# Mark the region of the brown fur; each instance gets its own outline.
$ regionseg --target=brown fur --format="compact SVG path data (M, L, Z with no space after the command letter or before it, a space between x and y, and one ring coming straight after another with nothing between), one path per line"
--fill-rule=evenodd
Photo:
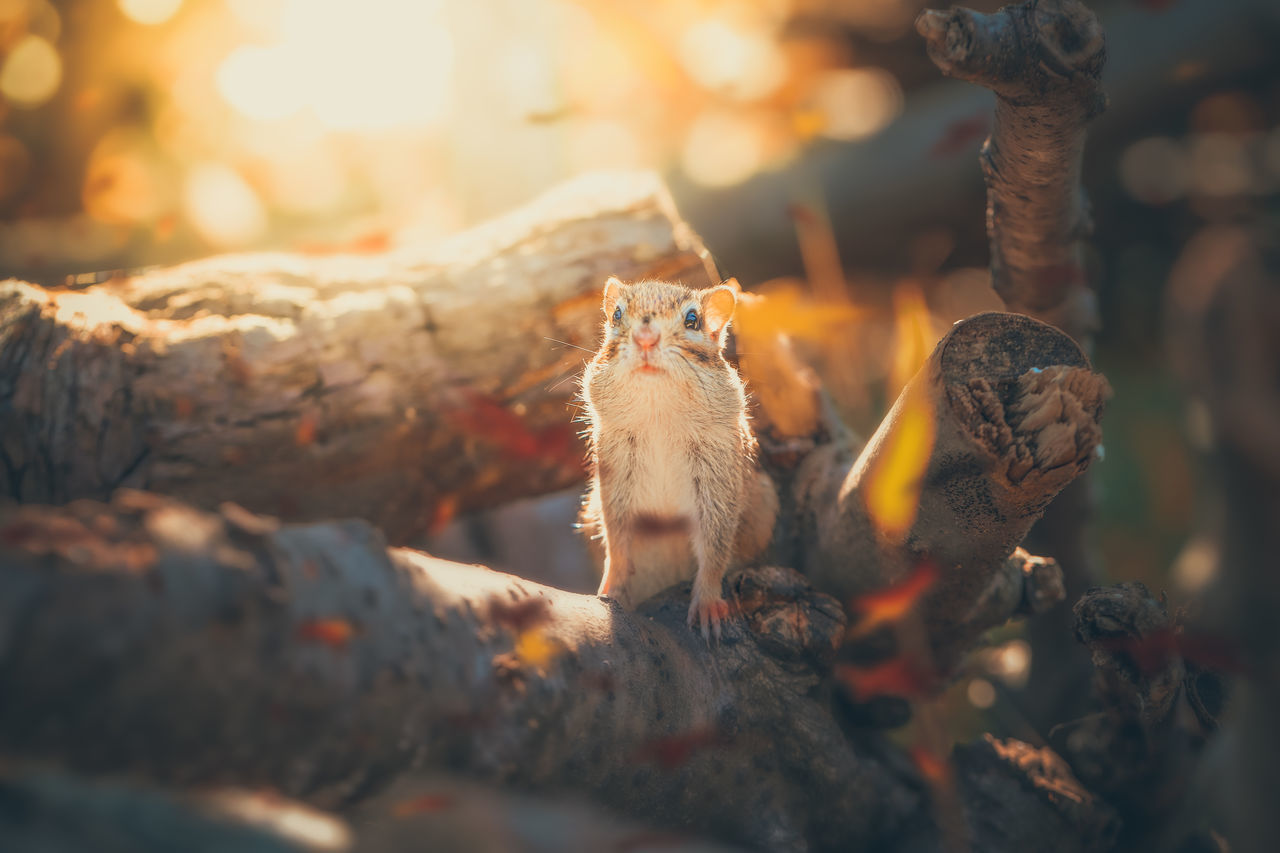
M662 282L644 281L626 285L611 278L604 293L605 328L601 348L583 373L582 392L590 428L593 473L583 512L584 527L602 540L605 553L601 590L629 607L673 584L694 578L690 623L719 630L719 620L728 612L721 593L721 581L729 565L745 563L770 542L778 501L771 482L755 465L756 442L748 424L745 388L722 352L736 292L725 286L700 291ZM657 344L647 351L637 342L637 329L642 337L657 334ZM684 327L688 310L696 310L700 328ZM623 308L621 320L613 320L617 307Z

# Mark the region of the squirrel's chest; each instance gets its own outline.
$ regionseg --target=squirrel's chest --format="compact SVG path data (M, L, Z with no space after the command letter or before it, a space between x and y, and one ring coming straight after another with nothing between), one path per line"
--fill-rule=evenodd
M695 508L695 495L684 442L678 437L670 434L662 436L642 433L629 433L620 451L623 458L616 459L618 469L626 472L625 481L615 484L630 492L628 503L633 512L650 513L661 515L691 515Z
M662 516L694 517L698 498L694 483L698 467L705 467L708 460L732 456L737 445L737 421L729 417L724 406L712 406L652 391L659 399L646 399L644 386L636 388L627 405L609 409L596 424L594 434L601 486L618 510ZM725 458L723 468L732 468L731 458Z

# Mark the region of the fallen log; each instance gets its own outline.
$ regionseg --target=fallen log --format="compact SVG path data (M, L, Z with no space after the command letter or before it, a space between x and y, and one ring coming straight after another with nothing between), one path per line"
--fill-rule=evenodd
M635 818L772 850L846 849L852 845L936 845L924 779L909 759L875 733L847 733L830 711L822 685L846 623L840 606L787 569L763 569L741 574L731 584L742 606L720 646L710 647L685 625L688 588L677 588L628 614L606 599L554 590L484 569L391 548L363 521L288 527L229 505L214 515L153 495L125 490L109 505L81 500L60 508L14 507L0 511L0 754L11 768L39 761L87 774L125 774L179 788L230 785L271 788L320 808L353 814L399 783L441 769L522 791L576 792ZM1113 817L1049 754L1023 745L991 741L957 755L955 777L973 850L1092 850L1112 833ZM996 801L1018 818L1005 822L988 818Z
M582 479L584 450L571 420L577 373L598 335L600 287L607 276L672 278L703 286L717 277L701 242L679 220L661 183L650 174L596 175L567 185L519 211L433 248L358 258L266 254L219 257L75 290L46 289L14 281L0 284L0 496L33 503L107 497L118 486L149 488L209 509L228 499L251 509L300 520L355 516L373 521L396 543L407 542L454 513L568 486Z

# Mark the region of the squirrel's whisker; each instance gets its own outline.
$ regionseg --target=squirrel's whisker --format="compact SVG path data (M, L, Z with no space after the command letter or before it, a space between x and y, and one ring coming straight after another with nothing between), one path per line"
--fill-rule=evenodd
M541 336L546 340L550 341L581 350L590 354L595 355L594 351L577 345L547 336Z

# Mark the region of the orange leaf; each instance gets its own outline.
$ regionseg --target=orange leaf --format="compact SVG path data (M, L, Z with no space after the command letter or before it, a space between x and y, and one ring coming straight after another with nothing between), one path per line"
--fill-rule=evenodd
M311 413L305 413L300 420L295 431L295 443L299 446L303 447L308 446L316 440L317 429L315 416Z
M856 597L850 603L850 610L860 615L858 621L849 628L846 637L851 639L863 636L881 625L897 621L907 614L919 599L931 588L938 578L938 569L930 559L922 560L907 576L891 586Z
M532 667L541 671L562 651L562 646L555 640L539 629L525 631L518 635L513 652L521 664Z
M296 636L300 641L326 645L336 649L345 649L356 632L355 628L349 621L342 619L319 619L305 621L298 626Z
M302 254L325 256L340 254L375 254L387 251L391 246L392 241L390 234L384 231L375 231L344 241L330 243L318 242L303 242L295 245L295 249Z
M453 520L456 515L459 500L457 494L447 494L439 499L434 508L431 519L428 525L428 535L436 535Z
M500 447L505 454L514 458L530 458L538 455L540 448L538 438L521 418L502 405L494 398L470 389L462 389L461 393L465 401L465 405L447 412L449 419L460 429Z
M392 813L394 817L405 818L420 814L438 813L452 807L456 804L457 799L454 795L445 793L434 793L414 797L397 803L393 806Z
M947 760L921 745L915 745L909 751L912 760L926 780L936 785L948 782L950 774L950 766Z
M1141 637L1122 636L1099 639L1096 644L1111 652L1127 656L1142 675L1151 675L1165 668L1174 658L1179 657L1199 666L1227 673L1240 673L1243 669L1237 650L1228 642L1220 638L1204 634L1181 635L1171 628L1165 628Z
M872 667L864 669L847 664L836 664L835 675L851 692L856 701L864 702L878 696L897 696L905 698L916 698L927 694L936 680L935 676L904 657L899 656Z

